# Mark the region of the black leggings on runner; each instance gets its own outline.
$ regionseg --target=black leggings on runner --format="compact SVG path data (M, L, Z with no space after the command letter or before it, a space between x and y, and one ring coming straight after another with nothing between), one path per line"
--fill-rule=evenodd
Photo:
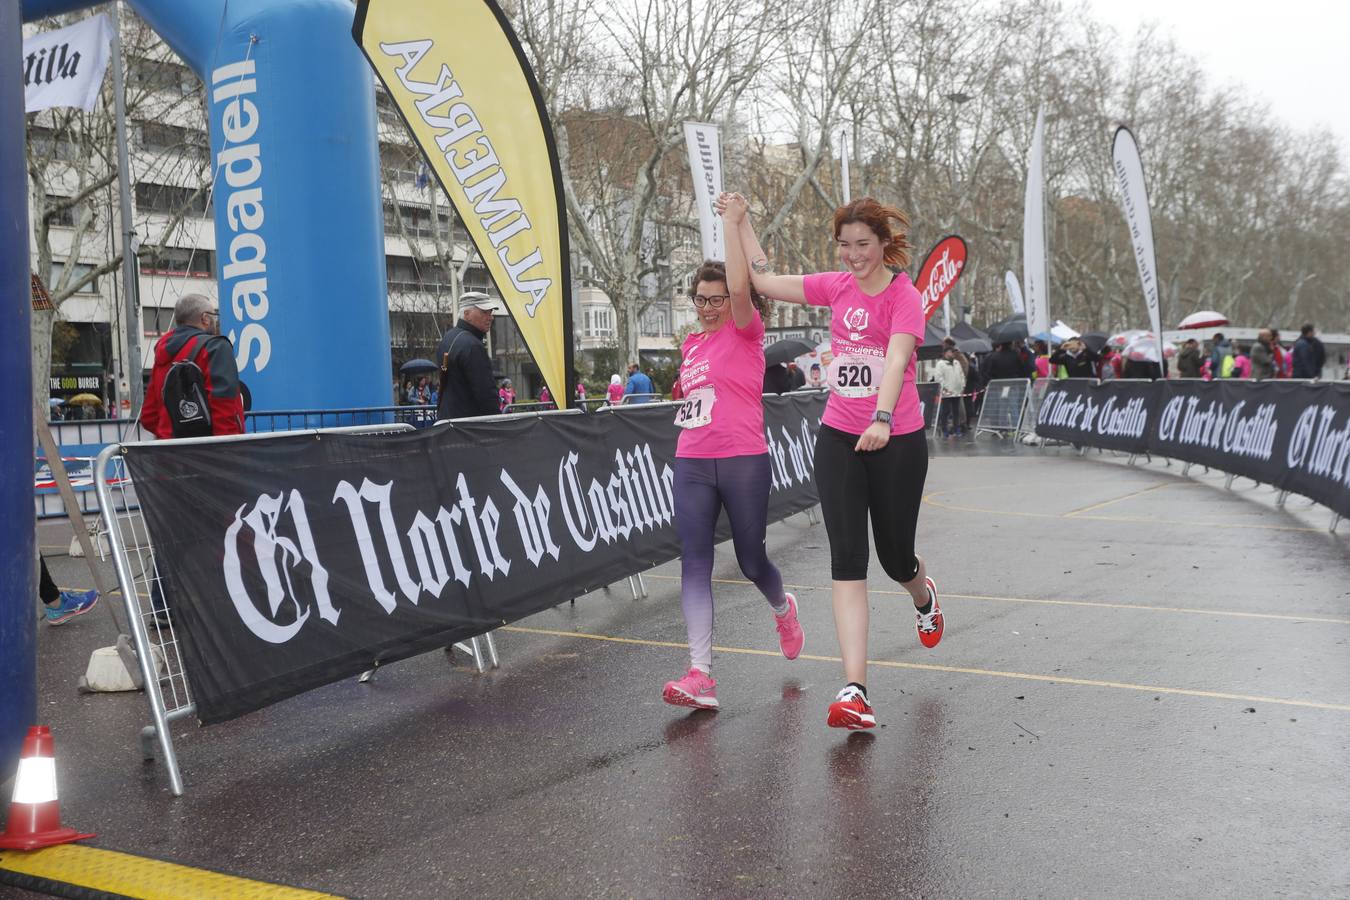
M878 557L886 574L899 583L912 581L918 574L918 562L914 550L917 521L928 464L928 452L925 430L896 435L880 450L862 453L854 450L859 437L822 424L816 439L814 469L820 496L822 515L830 543L832 579L842 581L865 580L870 556L867 529L869 511Z

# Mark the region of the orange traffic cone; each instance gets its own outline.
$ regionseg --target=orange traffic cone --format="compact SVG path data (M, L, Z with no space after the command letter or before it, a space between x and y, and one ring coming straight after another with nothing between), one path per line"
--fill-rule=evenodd
M33 850L96 836L61 827L55 772L54 743L48 726L32 726L25 738L6 829L0 833L0 849L19 850Z

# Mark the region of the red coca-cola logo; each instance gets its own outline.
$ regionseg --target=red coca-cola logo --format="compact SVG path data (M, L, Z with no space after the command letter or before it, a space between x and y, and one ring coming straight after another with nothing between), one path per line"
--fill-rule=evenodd
M963 238L952 234L940 240L927 255L920 267L918 276L914 283L923 300L925 321L929 320L947 297L964 269L967 257L967 248Z

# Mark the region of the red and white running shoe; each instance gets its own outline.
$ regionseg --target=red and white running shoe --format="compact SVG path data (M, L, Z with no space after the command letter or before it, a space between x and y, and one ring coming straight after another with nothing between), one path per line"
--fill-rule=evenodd
M835 702L830 705L827 720L829 727L857 730L875 727L876 721L874 713L862 691L850 684L842 689L838 694Z
M798 618L798 608L795 596L790 593L785 593L788 604L788 611L782 616L775 615L775 626L777 630L781 652L786 659L793 660L799 656L804 645L804 634Z
M916 609L916 627L919 639L924 647L929 648L936 647L942 638L944 630L944 617L939 605L935 584L929 576L925 580L929 599L932 605L929 614L919 613Z
M668 704L699 709L717 709L719 705L715 691L716 683L708 674L692 666L687 673L680 679L666 683L662 693L663 700Z

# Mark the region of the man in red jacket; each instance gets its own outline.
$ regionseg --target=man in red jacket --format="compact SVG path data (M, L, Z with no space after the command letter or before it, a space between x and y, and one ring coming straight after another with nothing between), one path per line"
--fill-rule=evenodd
M175 305L173 329L162 336L155 346L153 369L141 416L141 425L159 439L173 438L173 427L163 399L165 377L175 362L191 359L202 372L211 416L212 434L217 436L244 433L244 414L238 371L230 341L219 334L219 315L214 300L199 294L186 294Z

